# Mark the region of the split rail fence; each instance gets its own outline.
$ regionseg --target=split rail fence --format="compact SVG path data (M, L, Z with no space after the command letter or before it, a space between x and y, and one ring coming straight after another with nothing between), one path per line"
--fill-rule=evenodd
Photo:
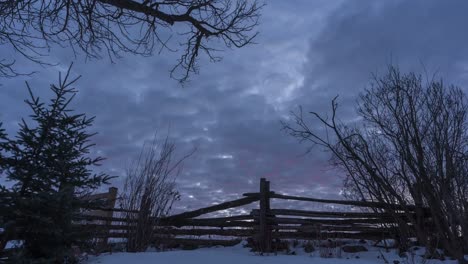
M216 246L214 245L228 246L237 244L243 239L251 239L256 242L259 250L265 252L272 252L275 242L284 239L313 240L336 239L358 239L379 240L395 238L395 228L399 221L409 222L408 215L402 213L400 218L388 213L381 213L357 211L347 212L299 210L293 209L281 209L271 208L270 200L275 199L344 205L368 208L389 208L388 204L364 201L332 200L284 195L270 191L270 182L263 178L260 181L260 190L256 193L246 193L239 199L225 202L215 205L158 219L157 224L154 228L154 240L171 245ZM109 239L127 238L129 229L136 227L130 220L122 215L131 213L138 214L140 211L127 211L122 209L114 208L117 192L117 188L110 188L108 193L98 194L88 199L109 199L108 207L93 212L89 212L80 216L77 222L77 227L89 230L93 237L105 242ZM251 210L249 214L241 214L232 216L204 218L200 216L212 213L221 213L225 210L246 205L258 202L258 208Z

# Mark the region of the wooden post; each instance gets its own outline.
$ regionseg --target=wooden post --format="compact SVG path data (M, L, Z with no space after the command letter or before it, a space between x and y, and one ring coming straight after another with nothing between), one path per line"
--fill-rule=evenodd
M271 233L271 229L268 222L268 218L270 211L270 203L269 199L270 187L269 182L265 178L261 178L260 183L260 205L259 226L259 236L260 250L263 252L271 252L272 248Z
M106 205L105 205L107 209L114 209L117 198L117 196L118 188L114 187L110 187L108 190ZM105 217L110 218L114 217L113 216L113 211L111 210L105 212ZM107 247L108 243L108 237L107 237L103 239L103 246ZM105 223L106 226L110 226L112 225L112 221L111 220L107 220ZM108 233L110 233L110 229L109 228Z

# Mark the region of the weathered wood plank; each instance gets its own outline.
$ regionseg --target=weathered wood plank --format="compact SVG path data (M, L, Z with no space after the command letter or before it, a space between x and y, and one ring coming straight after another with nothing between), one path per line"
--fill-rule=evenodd
M100 193L87 195L80 198L80 199L84 201L95 200L101 200L101 199L112 202L115 202L116 195L118 190L116 187L110 187L107 193Z
M234 237L246 237L250 236L254 234L254 229L157 229L153 231L155 236L165 235L176 236L188 236L186 235L195 236L199 236L212 235ZM98 229L94 230L87 229L85 230L81 230L76 232L84 236L91 236L95 238L102 238L106 237L119 238L123 238L127 237L127 232L108 232L108 230L102 230Z
M155 240L160 243L176 245L176 244L180 245L201 246L233 246L238 244L243 240L241 239L222 240L208 239L197 239L175 238L170 238L164 237L160 240Z
M274 215L300 216L309 217L337 218L391 218L392 216L391 214L387 213L359 212L337 212L315 211L298 210L288 209L271 209L271 214ZM406 214L397 214L396 216L406 217ZM258 209L252 210L253 214L258 213Z
M390 204L377 202L363 201L340 200L324 199L315 198L307 197L301 197L297 196L285 195L275 193L271 194L271 198L283 199L287 200L308 201L313 202L326 203L357 206L364 207L399 210L403 208L411 210L415 210L416 207L413 205L407 205L403 207L397 204Z
M375 232L385 231L387 232L391 232L394 230L391 228L378 227L366 226L333 226L311 225L302 226L282 225L278 225L273 228L275 230L291 231L302 232L318 232L341 231L346 231Z
M383 233L377 232L359 232L355 233L345 232L330 232L317 234L317 233L292 232L291 232L273 232L273 238L288 239L295 239L314 240L318 239L337 238L361 239L375 240L379 240L385 238L392 238L391 233L381 232Z
M273 217L269 217L269 222L277 224L302 224L306 225L310 224L337 225L347 225L359 223L371 224L378 223L390 223L394 222L390 219L387 220L383 219L327 219L307 219L293 218Z
M227 209L244 205L246 205L259 200L259 197L251 196L253 197L246 197L239 199L231 201L226 202L219 204L203 208L192 211L182 213L164 218L164 221L170 221L175 219L192 218L205 214L213 212Z
M206 218L198 218L193 220L217 221L227 221L244 220L254 220L254 217L250 214L243 214L245 215L240 215L224 217Z
M255 224L254 223L253 221L249 222L245 221L230 221L216 220L194 219L179 219L181 220L176 220L168 222L163 221L159 223L162 226L174 226L178 227L187 226L197 226L218 227L251 227Z
M115 208L97 207L87 207L86 209L94 211L94 210L99 211L110 211L115 212L132 213L137 213L140 211L138 210L129 210L121 208Z
M252 193L243 193L242 195L244 196L251 197L255 196L259 197L260 195L260 193L259 192L256 192ZM274 191L270 191L269 194L270 196L275 193Z
M229 236L246 237L254 234L254 230L252 229L158 229L154 231L157 234L181 235L186 235L201 236L208 235Z
M74 220L80 221L78 220L89 221L102 221L121 222L133 222L133 220L124 218L114 217L99 216L93 215L78 215L74 217Z

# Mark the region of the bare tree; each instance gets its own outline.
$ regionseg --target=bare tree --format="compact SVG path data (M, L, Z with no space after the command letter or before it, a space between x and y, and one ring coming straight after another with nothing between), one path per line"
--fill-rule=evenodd
M395 67L390 67L388 74L382 77L375 77L371 87L359 96L357 112L362 121L354 126L347 125L337 121L337 97L332 102L332 118L326 118L315 112L310 113L318 123L323 125L327 133L323 136L317 131L312 129L305 119L301 110L297 113L293 113L293 124L284 123L284 128L294 137L323 147L332 152L332 163L347 173L345 184L348 192L356 198L402 205L398 208L390 205L386 210L392 214L404 210L412 225L400 220L398 225L403 244L406 237L415 236L430 250L439 245L448 253L458 259L460 263L467 263L463 256L468 244L468 173L468 125L467 121L468 109L467 98L462 89L452 86L445 86L442 81L430 80L424 82L422 78L414 73L402 74ZM431 223L423 222L428 212L431 216Z
M169 136L167 136L163 143L159 144L155 136L152 142L143 146L139 156L127 171L123 192L119 199L121 208L129 212L124 215L131 227L128 231L127 242L127 250L133 252L144 251L155 239L156 228L158 224L158 220L168 214L171 209L173 204L180 196L176 188L174 180L181 170L183 161L189 157L194 153L195 149L188 153L180 159L174 160L175 144L169 140ZM138 211L138 213L133 213L132 211Z
M255 29L258 23L259 11L262 6L255 0L55 0L51 1L41 0L27 0L21 1L7 0L0 2L0 45L8 45L25 58L41 64L47 63L44 59L52 44L73 48L74 52L82 51L88 58L101 58L103 49L111 60L126 52L148 56L163 50L176 51L177 47L169 40L174 32L183 39L179 44L182 54L171 72L171 76L181 81L186 81L190 74L198 72L197 59L200 52L204 52L213 61L220 60L215 54L217 46L213 44L213 40L223 43L225 47L242 47L251 43L257 33ZM12 67L14 62L3 59L0 63L0 75L9 77L21 74Z

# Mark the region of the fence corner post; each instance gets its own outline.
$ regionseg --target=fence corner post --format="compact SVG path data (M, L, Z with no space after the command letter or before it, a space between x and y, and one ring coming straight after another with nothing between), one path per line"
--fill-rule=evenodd
M259 229L259 240L261 248L259 249L263 252L272 252L272 244L271 227L269 226L268 219L270 212L270 182L265 179L266 178L261 178L260 183L260 200Z

